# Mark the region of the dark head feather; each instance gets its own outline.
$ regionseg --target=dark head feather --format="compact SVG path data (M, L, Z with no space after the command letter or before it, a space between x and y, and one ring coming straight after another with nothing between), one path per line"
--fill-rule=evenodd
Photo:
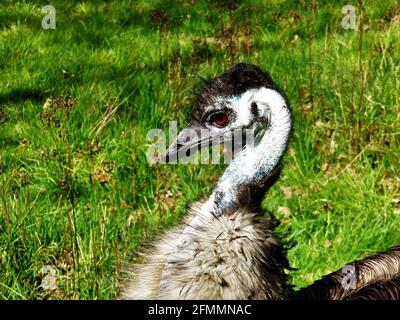
M239 95L247 91L247 90L264 87L278 90L270 75L257 66L250 64L240 63L235 66L220 76L205 82L198 95L191 112L191 119L195 121L199 121L204 113L204 108L212 103L216 97L221 97L226 98Z

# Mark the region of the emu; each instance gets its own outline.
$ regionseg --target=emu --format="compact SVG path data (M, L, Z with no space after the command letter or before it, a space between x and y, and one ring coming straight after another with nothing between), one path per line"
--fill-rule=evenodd
M385 252L351 263L354 269L355 285L346 289L343 285L344 275L340 270L327 276L308 287L297 291L289 284L287 272L290 268L286 255L286 247L274 233L275 224L272 218L265 218L261 208L261 200L280 175L282 159L287 149L292 130L292 116L290 107L284 94L275 84L269 74L253 64L239 64L222 75L205 83L193 106L190 124L178 136L161 159L167 162L171 162L199 147L207 147L214 141L238 144L229 134L237 130L249 130L253 135L252 143L240 141L240 148L220 178L208 199L196 203L191 206L183 222L156 241L142 264L134 267L132 277L122 292L121 299L400 299L400 245ZM199 133L206 129L207 134L195 139L188 139L188 131Z

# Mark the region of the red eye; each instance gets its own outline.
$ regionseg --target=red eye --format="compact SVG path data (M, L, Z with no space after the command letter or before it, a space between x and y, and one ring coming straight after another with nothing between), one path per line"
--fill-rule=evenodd
M213 123L211 124L215 124L218 126L223 127L227 125L228 121L228 117L226 113L220 112L218 113L214 113L216 114L211 115L209 122Z

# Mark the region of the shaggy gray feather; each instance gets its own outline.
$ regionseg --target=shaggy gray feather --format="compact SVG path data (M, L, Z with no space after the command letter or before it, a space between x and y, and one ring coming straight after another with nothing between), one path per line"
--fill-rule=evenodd
M146 258L146 262L134 268L133 273L134 277L121 295L121 299L287 299L290 292L285 271L288 266L283 247L278 240L272 233L272 227L269 221L256 214L241 209L231 214L225 214L203 222L203 228L196 228L193 232L191 245L184 248L182 252L176 251L177 241L186 224L180 225L174 229L166 232L160 240L156 242L152 251ZM188 222L192 216L197 214L201 204L197 203L189 211Z

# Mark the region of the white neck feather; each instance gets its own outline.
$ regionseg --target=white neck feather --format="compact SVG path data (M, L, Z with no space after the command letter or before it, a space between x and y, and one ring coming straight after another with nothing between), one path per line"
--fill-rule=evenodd
M272 89L263 88L251 90L252 99L259 107L259 112L268 112L264 115L269 119L269 124L258 144L253 146L248 146L235 157L225 171L209 199L205 202L201 211L203 216L217 215L228 209L237 205L238 201L238 191L239 187L245 187L260 183L268 179L279 164L285 152L289 138L291 129L291 115L287 103L281 94Z

